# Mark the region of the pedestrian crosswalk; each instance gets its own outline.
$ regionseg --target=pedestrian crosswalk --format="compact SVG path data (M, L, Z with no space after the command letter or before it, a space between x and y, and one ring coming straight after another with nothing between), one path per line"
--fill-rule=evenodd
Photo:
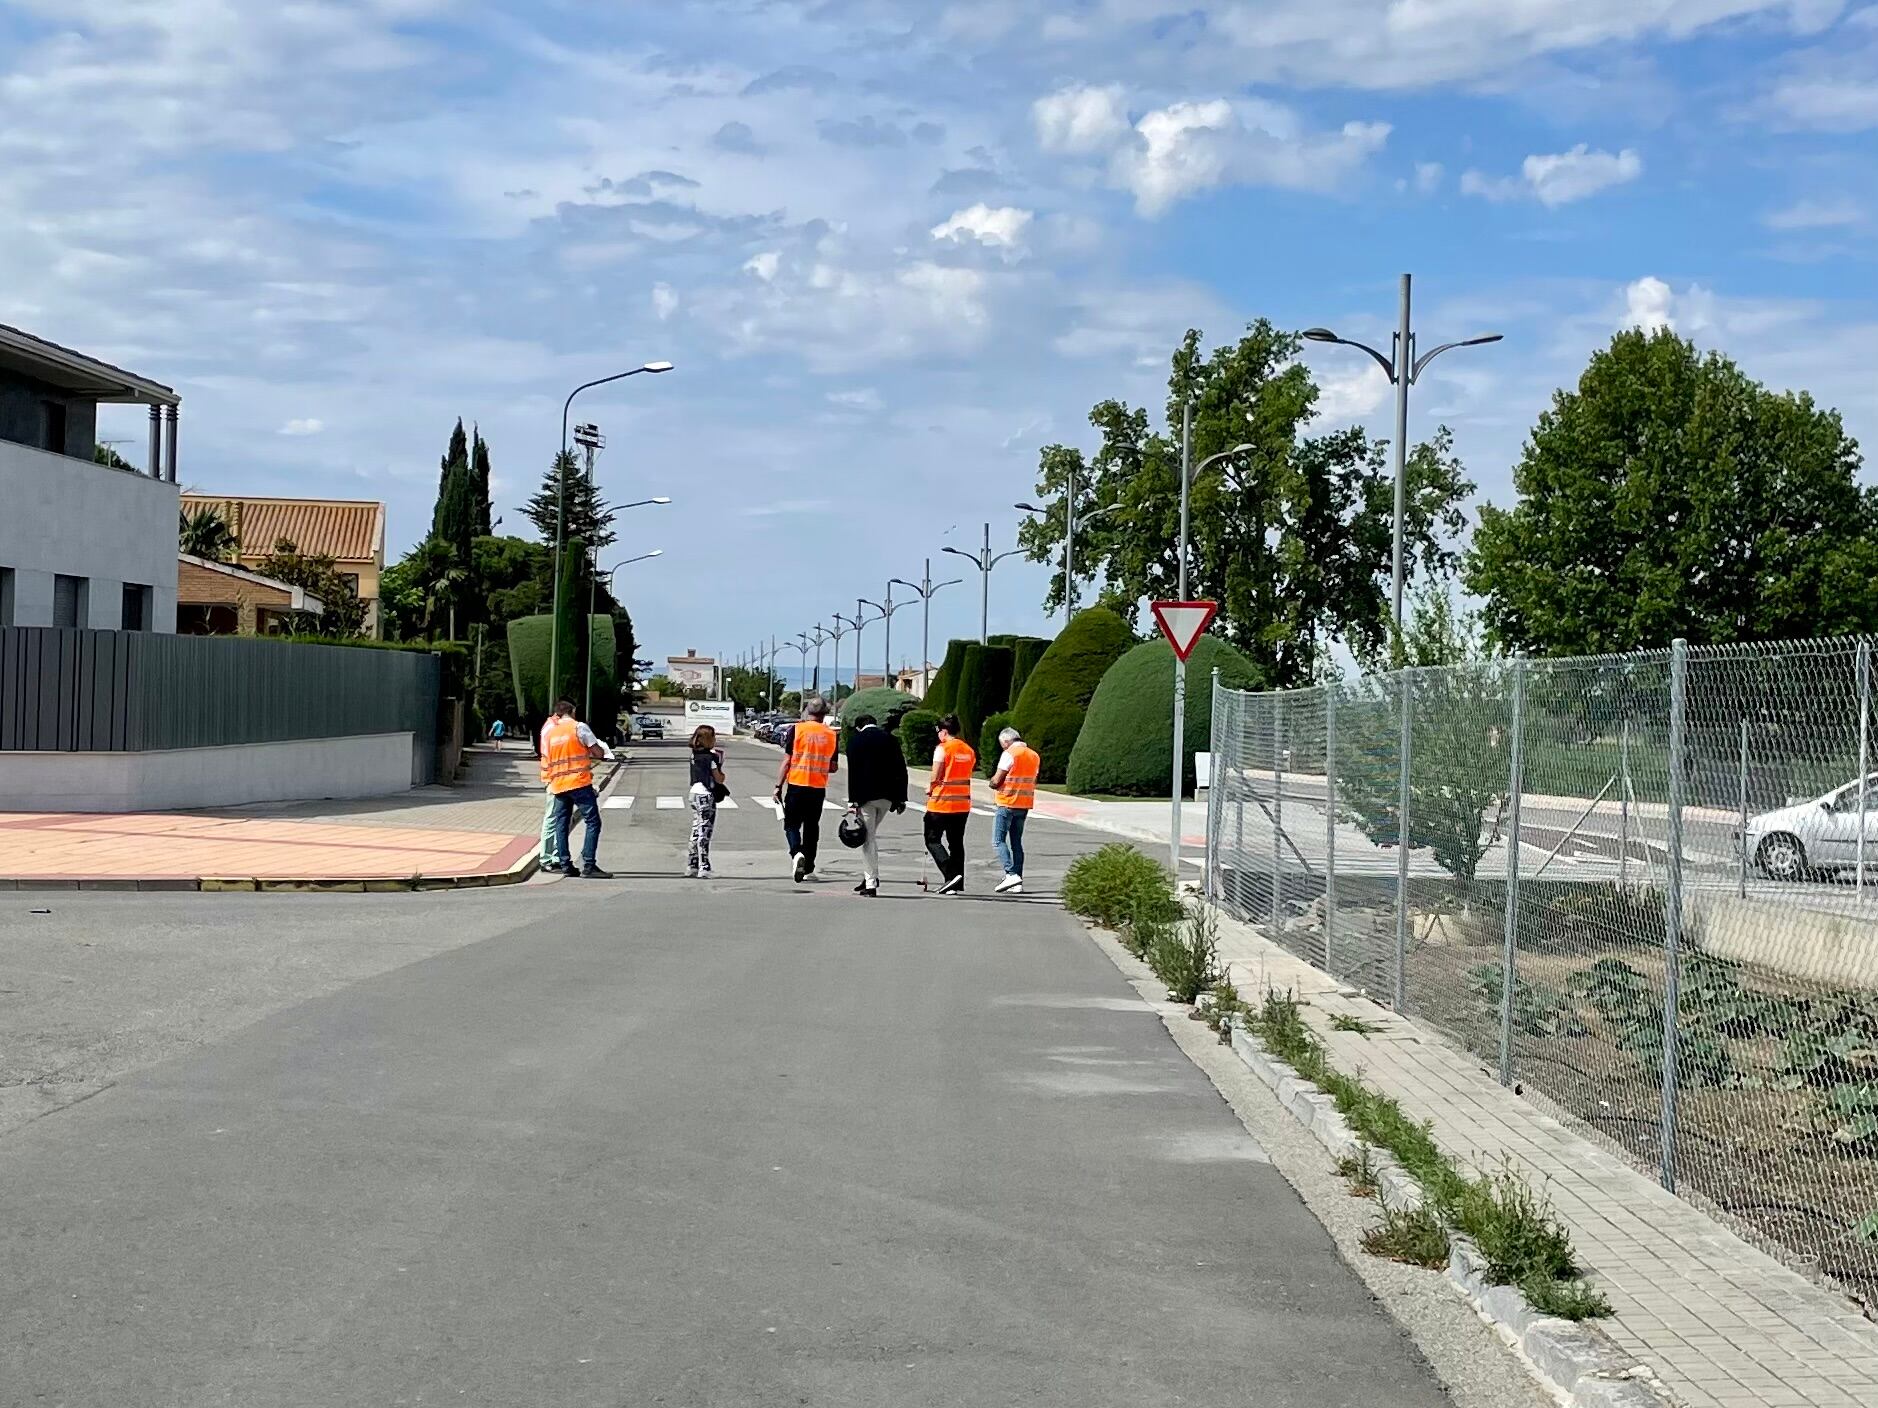
M650 798L655 810L688 810L689 803L686 795L661 794ZM751 794L750 801L760 808L773 811L779 818L782 814L782 806L775 801L773 794ZM616 796L605 799L603 807L609 810L631 810L640 798L633 796ZM823 810L829 812L843 812L847 809L845 804L828 798L823 805ZM718 803L719 810L738 810L739 805L735 798L727 798ZM908 810L915 813L923 813L926 809L920 802L909 801ZM991 808L973 807L974 815L989 816L995 815Z

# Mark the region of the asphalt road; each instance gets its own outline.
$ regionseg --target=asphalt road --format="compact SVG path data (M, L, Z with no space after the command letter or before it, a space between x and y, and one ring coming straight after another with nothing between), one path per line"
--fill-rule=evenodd
M774 755L738 747L714 882L679 879L686 814L656 801L681 790L678 750L643 749L608 816L602 859L622 879L399 897L63 896L57 924L241 940L215 918L220 903L259 936L278 923L429 947L428 955L359 977L204 1038L0 1139L0 1405L649 1405L1259 1404L1263 1408L1422 1408L1448 1401L1426 1367L1253 1139L1104 954L1048 898L992 899L988 861L973 866L974 896L943 900L903 883L877 902L848 894L854 860L833 847L822 886L789 884L775 817L748 799L773 785ZM1067 857L1102 838L1038 824L1030 869L1046 895ZM917 878L916 817L892 847L889 878Z

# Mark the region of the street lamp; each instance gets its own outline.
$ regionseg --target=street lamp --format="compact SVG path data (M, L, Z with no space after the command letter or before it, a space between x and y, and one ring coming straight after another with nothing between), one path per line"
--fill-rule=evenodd
M815 648L815 662L810 694L820 695L821 646L830 639L828 631L818 622L812 629L811 639Z
M592 714L593 651L589 645L586 674L584 716L591 727ZM617 564L607 572L610 593L615 574L625 566L662 556L662 549L655 549L650 552L626 559ZM590 573L590 597L588 630L591 635L591 620L597 604L597 573Z
M1305 330L1301 336L1308 341L1349 346L1366 353L1379 364L1396 391L1394 526L1392 564L1393 655L1401 651L1404 599L1407 426L1410 389L1430 362L1447 350L1501 342L1502 334L1487 334L1445 343L1417 358L1415 338L1411 328L1411 275L1404 273L1400 282L1399 327L1392 341L1392 355L1387 356L1367 344L1340 336L1321 326Z
M861 647L861 626L867 622L862 613L862 608L871 607L879 614L872 620L888 621L889 643L890 650L890 620L891 612L877 603L867 599L857 598L856 629L856 660L855 693L859 691L862 652ZM886 672L883 672L883 685L886 680Z
M984 524L984 541L982 551L977 555L949 546L942 548L943 552L961 556L974 563L982 573L981 600L981 644L988 644L988 599L990 574L997 564L1007 558L1018 554L1021 549L1013 549L993 556L990 544L990 523Z
M552 618L549 687L550 695L558 688L558 631L562 598L561 566L565 540L565 496L569 430L568 421L574 399L583 391L640 374L660 374L674 369L670 361L652 361L632 369L583 383L570 392L564 404L560 454L556 464L557 484L557 516L554 560L554 613Z
M819 653L819 646L805 633L799 633L792 643L801 652L801 660L798 683L799 704L805 704L810 695L805 683L799 676L808 673L808 654L813 645Z
M830 632L834 646L833 674L830 703L839 704L840 642L843 636L859 629L859 623L844 617L837 612L832 615L835 626Z
M1066 527L1063 562L1064 566L1065 624L1073 617L1075 592L1073 569L1073 548L1075 532L1078 522L1087 523L1114 513L1119 505L1096 508L1078 519L1075 508L1073 470L1070 487L1063 496L1066 515ZM1025 502L1014 504L1015 509L1043 518L1049 517L1047 509Z
M922 626L922 648L920 678L920 692L923 699L929 683L930 657L929 635L931 599L939 589L961 583L962 579L954 579L936 584L932 581L930 569L930 558L926 558L924 564L922 584L916 584L903 579L894 578L889 581L889 593L892 584L904 585L918 594L923 601Z

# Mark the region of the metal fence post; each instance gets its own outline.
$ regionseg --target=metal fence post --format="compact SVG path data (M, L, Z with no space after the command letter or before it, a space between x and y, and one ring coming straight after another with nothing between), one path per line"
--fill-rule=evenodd
M1209 747L1209 773L1207 797L1207 840L1204 875L1204 896L1209 905L1216 899L1215 874L1218 862L1218 838L1219 790L1224 774L1221 767L1222 705L1219 668L1215 666L1211 673L1211 705Z
M1499 1074L1501 1085L1511 1086L1513 1065L1513 1023L1518 925L1521 806L1523 787L1523 715L1526 661L1517 657L1512 665L1513 687L1509 779L1509 831L1507 837Z
M1412 746L1412 714L1413 670L1406 668L1398 672L1401 702L1401 718L1399 760L1398 852L1393 1001L1394 1011L1404 1011L1406 1003L1406 967L1408 948L1409 907L1410 815L1410 777Z
M1870 641L1861 639L1858 647L1857 664L1859 695L1859 737L1858 830L1856 844L1856 880L1855 899L1861 902L1863 897L1866 850L1867 792L1870 688ZM1745 825L1743 834L1745 846Z
M1627 717L1623 722L1620 749L1620 834L1619 881L1620 889L1627 890L1628 876L1628 853L1630 822L1630 770L1629 763L1630 741L1630 722Z
M1673 642L1671 654L1665 912L1665 985L1661 1084L1662 1100L1659 1132L1660 1180L1666 1190L1675 1192L1678 1109L1678 1049L1680 954L1682 919L1682 850L1685 783L1685 738L1687 641L1679 638Z
M1749 720L1744 716L1741 722L1739 772L1739 816L1738 897L1745 899L1748 868L1747 859L1747 840L1749 819L1748 777L1749 755Z
M1324 945L1326 970L1334 974L1333 943L1336 920L1336 752L1335 713L1337 685L1331 684L1323 687L1325 700L1325 768L1326 802L1324 902Z
M1274 791L1272 818L1272 885L1271 918L1274 942L1278 939L1282 926L1282 856L1283 835L1282 806L1283 770L1282 695L1272 695L1272 748Z

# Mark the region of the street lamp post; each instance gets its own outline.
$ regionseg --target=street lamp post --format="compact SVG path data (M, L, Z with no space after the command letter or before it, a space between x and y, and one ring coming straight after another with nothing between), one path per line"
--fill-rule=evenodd
M947 586L960 584L963 579L955 579L935 584L931 579L930 558L925 559L922 583L916 584L903 579L890 579L889 586L896 584L905 586L917 593L923 602L922 625L921 685L920 690L922 699L929 683L928 673L930 666L930 601L937 591Z
M642 373L658 374L672 370L674 365L667 361L653 361L632 369L583 383L570 392L564 404L560 454L556 464L557 488L557 515L554 560L554 590L549 679L549 694L553 695L558 688L559 609L562 603L561 564L565 541L565 496L569 430L568 422L573 401L583 391Z
M1301 334L1305 340L1350 346L1368 354L1379 364L1395 389L1396 430L1394 448L1394 525L1392 559L1392 618L1395 629L1391 655L1399 658L1402 647L1405 567L1406 467L1409 391L1428 364L1441 354L1455 348L1485 345L1502 341L1502 334L1493 333L1441 344L1418 358L1411 323L1412 276L1404 273L1400 281L1399 323L1390 357L1362 342L1344 338L1323 327L1307 329Z
M1013 549L993 556L990 544L990 523L984 524L984 540L981 552L975 555L953 547L947 546L941 551L966 558L979 568L982 574L981 597L981 644L988 643L988 604L989 582L991 572L999 562L1018 553L1020 549Z
M810 638L813 642L815 649L815 662L810 694L820 695L821 647L829 638L829 632L818 622L813 628Z
M891 588L895 581L888 580L884 604L865 600L864 605L870 606L880 613L879 619L885 622L885 641L883 649L883 684L889 684L894 675L891 663L891 622L894 612L911 603L903 601L897 603L893 601Z
M1065 609L1065 624L1073 617L1075 609L1075 589L1073 573L1073 547L1075 530L1079 522L1085 524L1113 513L1118 506L1112 505L1095 509L1077 518L1074 507L1072 478L1072 489L1065 497L1066 525L1064 551ZM1015 509L1040 517L1049 517L1046 509L1027 502L1014 504Z
M585 698L583 714L590 727L593 721L592 716L593 653L590 645L587 655ZM617 564L607 572L610 593L615 574L624 566L662 556L662 549L655 549L650 552L626 559ZM590 573L589 633L591 631L591 619L597 606L597 570ZM669 499L643 501L647 503L657 502L668 503ZM597 557L591 563L597 569Z
M862 667L862 639L864 626L869 622L864 613L865 607L874 606L878 612L879 607L873 602L857 597L857 611L854 619L856 654L856 659L853 692L858 693ZM880 616L872 619L882 619Z
M840 642L844 635L848 634L848 627L852 624L837 612L832 618L835 625L828 631L833 647L832 676L830 693L832 702L838 702L840 663Z
M799 633L794 642L801 655L798 684L799 703L806 703L809 693L800 676L808 673L808 655L813 643L807 633Z

